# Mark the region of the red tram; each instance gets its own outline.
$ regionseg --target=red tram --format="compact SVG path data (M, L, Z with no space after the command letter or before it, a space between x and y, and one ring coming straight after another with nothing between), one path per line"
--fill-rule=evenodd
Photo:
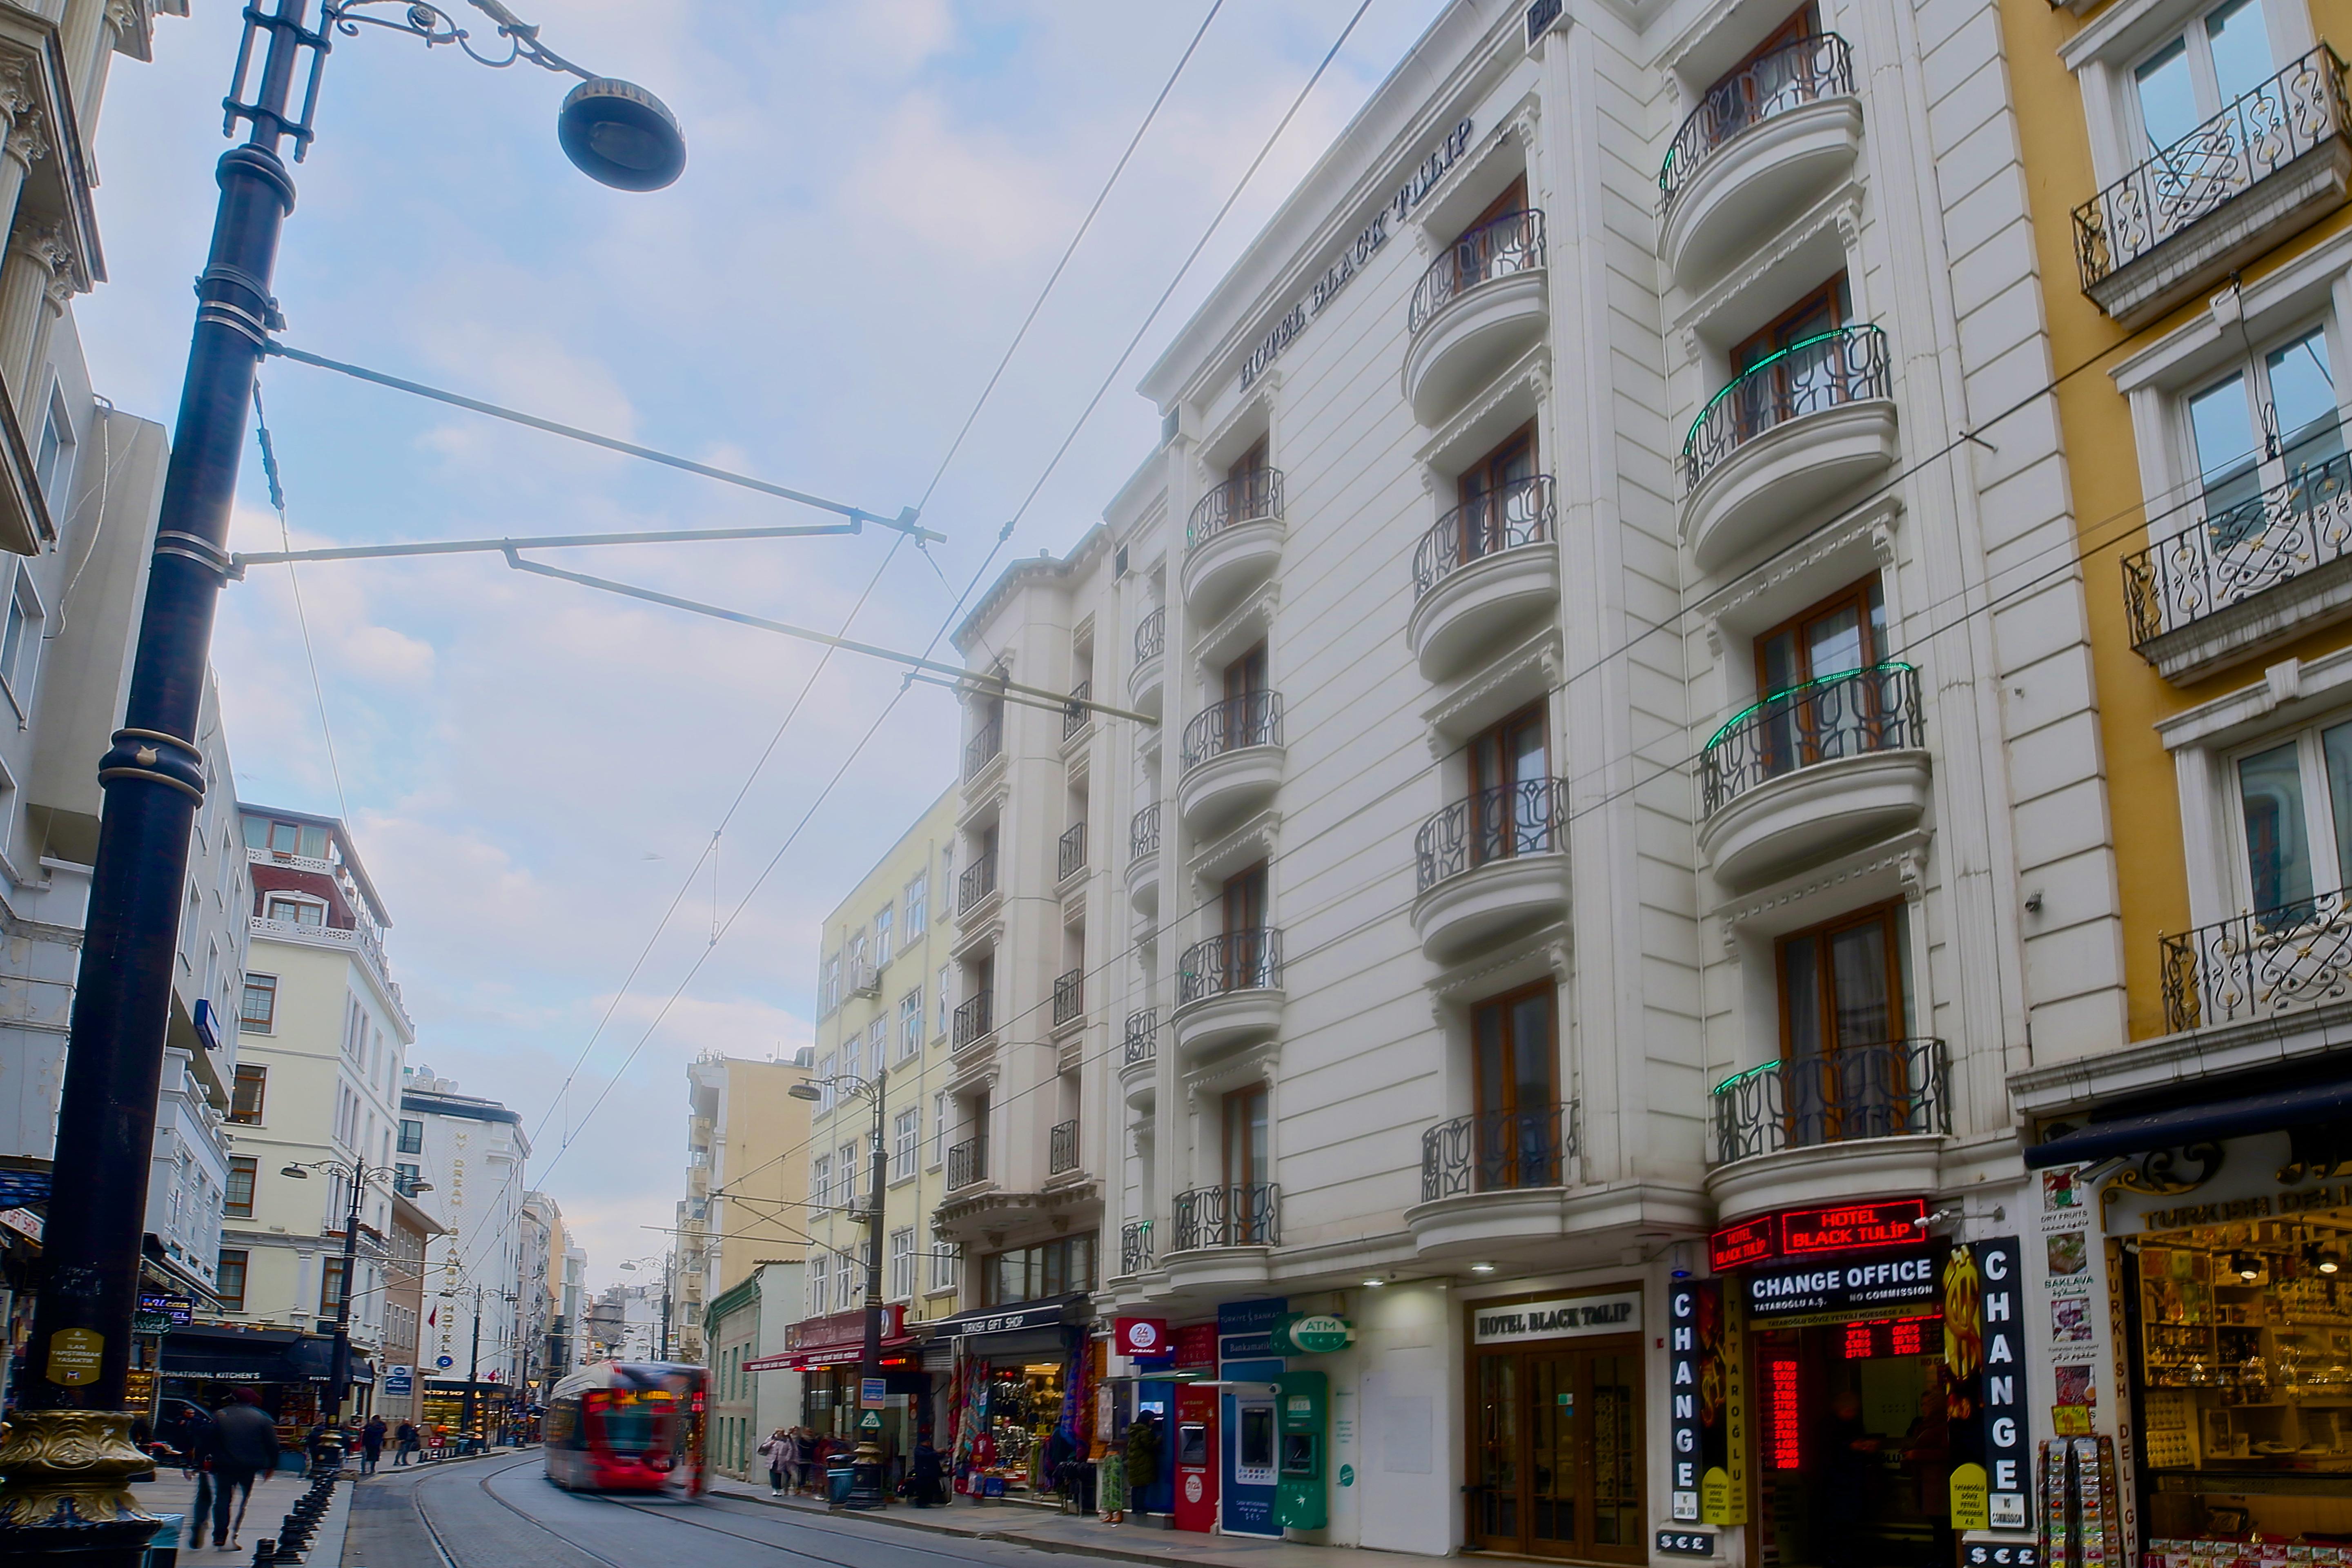
M543 1428L546 1473L551 1483L565 1489L652 1492L691 1499L702 1495L708 1372L701 1366L610 1362L591 1365L558 1383L548 1400Z

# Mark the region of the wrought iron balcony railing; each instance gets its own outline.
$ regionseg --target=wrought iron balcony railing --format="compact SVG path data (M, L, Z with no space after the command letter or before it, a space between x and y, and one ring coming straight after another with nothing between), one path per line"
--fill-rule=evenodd
M1066 829L1058 841L1057 879L1066 879L1087 866L1087 826L1082 820Z
M2333 138L2344 135L2348 121L2342 60L2324 43L2294 60L2171 145L2158 151L2074 211L2074 238L2081 284L2087 291Z
M2338 454L2124 559L2122 566L2133 643L2137 647L2352 552L2352 455Z
M1284 477L1280 470L1261 467L1233 477L1206 492L1195 505L1188 521L1187 552L1199 547L1220 531L1241 523L1282 518Z
M1446 305L1486 281L1543 268L1546 255L1544 216L1540 210L1528 209L1506 215L1465 232L1441 254L1418 281L1409 306L1408 332L1416 334Z
M958 914L967 913L996 890L996 855L992 851L976 860L960 874L958 888Z
M1713 86L1684 121L1667 153L1658 177L1662 214L1669 210L1713 153L1758 124L1805 104L1854 91L1850 50L1846 41L1833 33L1803 37L1757 58L1742 70Z
M1282 933L1279 929L1258 927L1213 936L1186 950L1179 960L1179 1006L1218 994L1251 989L1278 989L1282 984Z
M1204 1187L1178 1194L1173 1202L1173 1253L1201 1248L1279 1245L1279 1189L1275 1184L1251 1184Z
M1134 659L1139 667L1160 657L1164 651L1166 633L1166 613L1164 605L1153 609L1138 624L1134 637Z
M1152 1268L1154 1262L1151 1221L1127 1222L1121 1228L1119 1274L1124 1277L1133 1277Z
M1283 701L1279 692L1259 690L1217 700L1188 721L1181 747L1181 766L1186 772L1214 757L1245 747L1283 744Z
M1694 422L1682 451L1685 489L1695 489L1708 472L1748 443L1794 420L1840 405L1891 396L1891 362L1883 331L1873 324L1840 327L1800 341L1748 368L1717 393Z
M1484 789L1445 807L1423 823L1415 838L1417 893L1486 863L1518 856L1553 852L1565 847L1568 789L1565 780L1542 777Z
M946 1185L950 1191L987 1180L987 1139L983 1136L977 1136L951 1147L948 1152Z
M960 1050L989 1037L992 1030L992 991L982 990L955 1008L952 1024L951 1048Z
M1001 715L992 719L976 732L967 743L964 760L964 776L969 779L977 774L1001 752L1003 741L1003 720Z
M1576 1107L1572 1102L1504 1111L1480 1112L1439 1123L1423 1132L1421 1199L1423 1203L1479 1193L1567 1185L1569 1162L1577 1154Z
M2262 910L2241 914L2180 934L2161 936L2162 990L2168 1032L2205 1028L2264 1017L2352 995L2352 891L2337 890Z
M1763 700L1726 722L1707 742L1701 758L1702 815L1710 816L1740 795L1767 782L1817 763L1925 744L1917 671L1910 664L1888 663L1827 676Z
M1070 692L1070 700L1064 710L1063 737L1066 741L1075 736L1092 721L1092 710L1085 705L1091 700L1091 681L1079 682Z
M1130 822L1130 857L1138 859L1158 854L1160 845L1161 816L1161 803L1154 802L1136 812Z
M1538 475L1510 482L1446 513L1417 543L1412 563L1416 601L1454 573L1477 561L1517 547L1547 542L1553 537L1554 488L1551 476Z
M1144 1009L1129 1015L1126 1021L1123 1043L1123 1066L1132 1067L1150 1063L1156 1056L1157 1009Z
M1727 1079L1712 1092L1712 1117L1716 1160L1718 1164L1780 1151L1906 1135L1950 1133L1947 1053L1942 1039L1921 1037L1843 1047L1832 1053L1769 1063Z
M1048 1174L1056 1174L1079 1169L1079 1122L1074 1119L1055 1125L1049 1131Z
M1058 1027L1082 1018L1084 1012L1084 968L1080 966L1066 971L1055 980L1052 1013L1054 1026Z

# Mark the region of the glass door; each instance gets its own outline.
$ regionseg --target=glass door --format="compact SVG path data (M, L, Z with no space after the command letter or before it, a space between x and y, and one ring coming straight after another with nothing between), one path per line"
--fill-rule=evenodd
M1531 1439L1528 1551L1546 1556L1570 1555L1579 1544L1580 1448L1578 1433L1580 1358L1570 1353L1528 1357Z
M1637 1343L1621 1349L1566 1348L1491 1352L1477 1360L1470 1531L1476 1547L1532 1556L1636 1563L1644 1560L1640 1350Z
M1473 1418L1476 1424L1475 1450L1472 1460L1470 1531L1476 1545L1485 1550L1520 1551L1520 1398L1518 1389L1519 1357L1509 1352L1478 1356Z

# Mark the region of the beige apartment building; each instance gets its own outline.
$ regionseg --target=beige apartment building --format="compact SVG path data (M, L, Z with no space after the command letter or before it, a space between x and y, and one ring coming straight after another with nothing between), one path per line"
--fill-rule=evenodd
M762 1061L706 1052L688 1067L689 1103L687 1195L679 1204L668 1330L671 1359L685 1363L708 1363L707 1308L751 1276L763 1261L798 1258L803 1246L802 1221L807 1198L803 1150L808 1140L811 1105L789 1093L810 1075L804 1058Z

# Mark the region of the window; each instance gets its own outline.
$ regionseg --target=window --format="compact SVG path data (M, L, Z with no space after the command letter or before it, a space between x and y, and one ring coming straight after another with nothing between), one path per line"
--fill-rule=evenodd
M958 1275L961 1257L956 1247L948 1244L935 1244L930 1250L929 1290L934 1293L954 1290L959 1283Z
M1470 796L1469 848L1473 865L1520 854L1547 852L1552 848L1556 803L1551 799L1546 713L1539 700L1472 739L1467 748Z
M2352 721L2307 729L2237 757L2234 767L2242 826L2248 904L2253 910L2276 912L2275 924L2306 917L2312 897L2352 886Z
M899 1056L902 1060L916 1056L920 1050L924 1036L925 1014L922 988L919 985L902 996L899 1005Z
M276 976L247 973L244 983L239 1020L241 1030L267 1034L273 1029L278 981Z
M886 1065L889 1029L889 1021L886 1012L872 1020L868 1031L868 1055L875 1073L879 1074Z
M1793 1065L1826 1060L1841 1053L1898 1040L1906 1034L1906 1007L1902 980L1906 931L1901 904L1890 904L1780 939L1778 952L1784 1060Z
M863 1078L864 1059L863 1037L853 1032L844 1040L841 1057L841 1076L846 1079L855 1079Z
M822 967L819 999L821 1011L828 1013L839 1006L841 963L838 953L826 957Z
M891 1231L888 1240L888 1294L891 1300L906 1300L915 1294L914 1229L908 1227Z
M854 976L866 966L868 960L868 939L866 933L862 930L850 939L846 946L846 961L848 968Z
M827 1255L822 1251L812 1252L810 1266L810 1316L816 1317L827 1315L831 1310L830 1276L827 1267Z
M1270 1181L1267 1142L1267 1087L1262 1083L1222 1096L1223 1179L1228 1187L1246 1187Z
M417 1195L417 1185L421 1178L421 1170L418 1164L412 1163L401 1163L394 1165L394 1191L402 1196L413 1198Z
M950 1027L952 1001L951 965L944 964L940 967L936 980L937 1016L933 1033L935 1037L944 1037Z
M910 1108L898 1113L893 1121L892 1152L893 1169L902 1177L913 1175L916 1168L919 1133L920 1112L919 1108Z
M853 1273L854 1264L852 1257L846 1251L835 1255L835 1294L842 1310L851 1310L854 1300Z
M1759 696L1759 742L1765 773L1772 776L1818 762L1859 754L1888 744L1887 729L1902 721L1897 689L1877 679L1839 682L1835 689L1800 698L1791 695L1885 662L1888 634L1881 584L1875 574L1832 595L1758 637L1754 644Z
M2187 400L2187 420L2204 498L2205 519L2214 549L2228 549L2263 532L2265 492L2289 485L2287 510L2306 511L2347 489L2345 448L2325 330L2315 326L2249 360Z
M0 637L0 675L22 712L29 707L41 643L44 615L28 574L20 566L12 574L12 584L5 610L5 637Z
M903 896L905 909L904 937L908 943L924 934L928 925L928 891L929 880L927 872L918 874L906 887Z
M1732 350L1730 368L1736 379L1727 412L1735 442L1746 441L1789 420L1860 396L1851 384L1864 373L1852 366L1839 332L1853 315L1847 277L1842 271Z
M319 900L273 894L267 901L265 918L277 921L316 928L324 926L324 904Z
M403 1119L399 1121L398 1144L398 1152L404 1154L421 1154L424 1138L424 1131L421 1120Z
M929 1168L938 1169L943 1161L950 1113L950 1097L945 1090L935 1093L933 1113L933 1137L929 1163Z
M258 1159L251 1157L231 1157L223 1211L226 1218L251 1218L252 1215Z
M2228 0L2156 48L2132 71L2145 154L2172 148L2231 102L2263 84L2276 69L2260 0Z
M835 1108L835 1091L830 1080L837 1076L837 1058L830 1053L819 1059L816 1076L819 1080L820 1099L817 1105L817 1113L827 1114Z
M982 1259L982 1306L995 1307L1044 1300L1093 1289L1096 1236L1088 1233L993 1255Z
M228 1121L234 1123L257 1124L261 1123L265 1104L267 1068L260 1065L240 1064L234 1069L232 1104Z
M1756 69L1765 58L1790 46L1818 36L1821 30L1816 5L1808 2L1709 87L1702 98L1714 108L1706 122L1716 130L1709 145L1717 145L1791 102L1802 101L1806 61L1792 62L1778 69Z
M53 511L64 503L64 487L69 482L72 469L71 454L76 442L71 419L60 390L53 383L42 429L36 461L37 482Z
M859 1201L860 1190L856 1180L857 1147L853 1143L845 1143L839 1147L835 1156L835 1165L838 1173L841 1194L840 1203L844 1208L854 1208Z
M302 829L299 824L273 820L268 824L267 831L267 847L273 855L293 858L301 852Z
M891 906L886 904L874 919L875 942L874 952L874 962L877 967L888 964L893 955L894 913Z
M1474 1154L1477 1191L1560 1185L1561 1128L1556 1074L1555 985L1548 981L1474 1006L1471 1032L1476 1121Z
M318 1313L322 1319L336 1316L344 1272L344 1259L339 1256L330 1256L324 1261Z
M216 1257L215 1289L221 1300L222 1310L238 1314L244 1311L248 1257L246 1249L222 1249Z
M1538 472L1535 426L1532 420L1458 477L1459 528L1450 543L1463 563L1528 540L1524 533L1528 524L1530 483Z

